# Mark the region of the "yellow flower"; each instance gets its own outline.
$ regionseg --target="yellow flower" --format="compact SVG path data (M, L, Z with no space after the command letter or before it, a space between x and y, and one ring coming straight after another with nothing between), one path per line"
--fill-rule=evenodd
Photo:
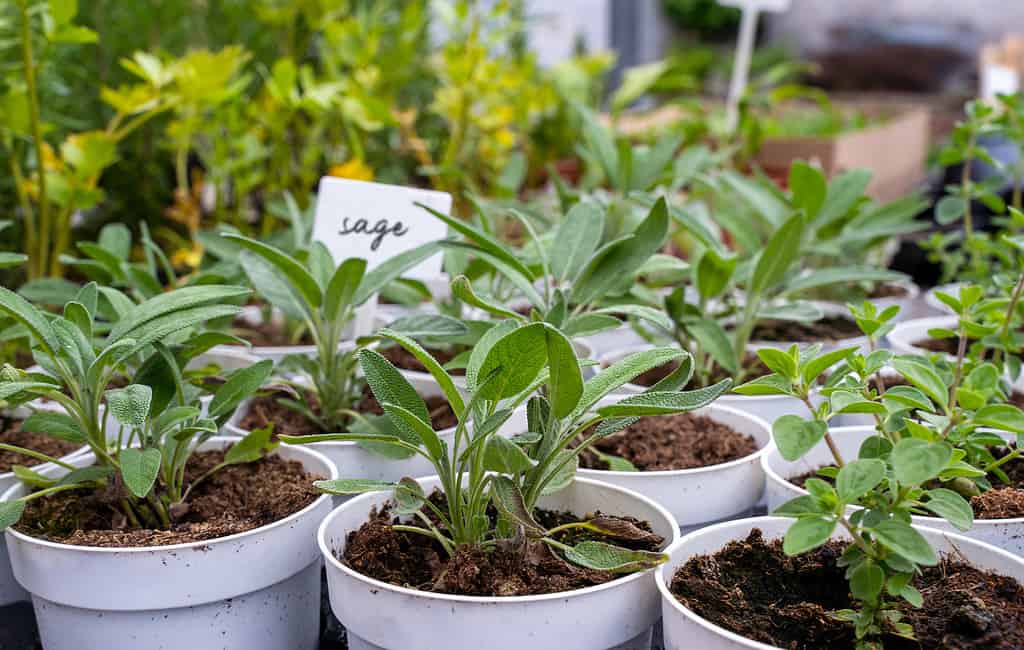
M173 266L179 268L185 266L192 269L196 268L200 265L203 254L203 248L197 244L193 244L193 248L181 248L174 252L171 258L171 262Z
M329 176L365 181L374 181L374 170L367 165L360 159L352 159L342 164L334 165L329 168L328 173Z

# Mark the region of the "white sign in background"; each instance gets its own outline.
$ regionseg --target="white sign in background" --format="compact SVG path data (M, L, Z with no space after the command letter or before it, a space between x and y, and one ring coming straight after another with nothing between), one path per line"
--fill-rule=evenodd
M415 203L421 203L443 214L448 214L451 207L451 196L443 192L330 177L325 177L320 180L313 233L314 239L323 243L338 263L350 257L358 257L368 260L367 270L372 269L390 257L428 242L445 238L448 226ZM405 276L422 280L436 280L441 272L442 257L439 253L406 273Z
M337 264L351 257L366 258L368 271L393 256L431 241L446 238L448 226L415 203L421 203L447 215L451 207L451 196L443 192L330 177L323 177L319 184L313 233L313 238L326 246ZM429 283L432 287L443 281L441 274L442 254L438 253L405 273L404 277L414 278ZM369 335L375 328L376 298L357 310L354 326L354 336Z

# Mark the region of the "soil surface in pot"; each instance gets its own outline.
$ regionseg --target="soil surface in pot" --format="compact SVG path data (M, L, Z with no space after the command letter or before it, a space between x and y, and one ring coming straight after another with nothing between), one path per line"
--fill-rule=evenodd
M297 436L323 434L333 432L323 430L314 422L301 413L279 403L282 394L271 394L254 397L251 401L249 408L238 424L240 428L249 431L273 424L275 435L288 435ZM434 430L439 431L456 426L458 422L457 418L447 400L441 396L424 397ZM353 409L363 414L376 415L384 415L383 409L368 387L364 386L361 398ZM307 394L308 403L312 406L315 413L319 413L319 406L314 396Z
M644 417L625 429L600 440L593 446L600 452L625 459L640 471L683 470L710 466L735 460L755 453L758 449L755 439L707 416L684 413L680 414ZM599 455L588 449L580 455L580 466L588 469L608 470L610 465ZM582 434L584 438L594 432L592 428Z
M863 335L856 322L843 316L830 316L817 321L807 323L790 321L774 320L761 321L755 326L751 335L751 341L758 341L809 343L837 341L858 337Z
M615 580L623 575L589 569L568 562L546 544L535 542L526 547L516 546L510 541L487 550L462 545L450 559L438 542L426 536L393 530L391 524L400 522L386 509L371 512L370 519L357 530L349 533L341 560L358 573L392 584L430 592L477 596L519 596L566 592ZM664 539L651 531L649 523L630 518L609 517L634 532L634 540L615 539L595 533L577 530L556 534L554 539L570 545L587 540L597 540L637 550L657 551L663 547ZM570 513L536 510L533 517L544 527L550 529L561 524L590 519L601 515L596 513L582 519ZM444 496L435 491L429 498L444 511ZM421 525L417 522L401 521L407 525ZM498 514L491 509L490 516L494 519ZM436 524L433 514L425 511Z
M61 543L97 547L133 547L160 546L209 540L252 530L285 518L309 505L319 496L312 483L322 478L308 473L300 462L270 456L256 462L225 467L197 485L189 498L187 511L179 515L168 530L133 528L114 506L127 495L122 486L113 484L103 491L76 490L30 501L21 520L16 526L19 531L31 536ZM186 484L202 475L224 459L224 450L199 452L190 459L186 468Z
M21 429L22 419L4 416L0 415L0 443L16 446L42 453L55 458L60 458L80 448L80 444L57 439L44 434L26 432ZM28 467L40 465L43 461L15 452L0 450L0 473L10 472L14 465L19 465Z
M908 295L908 289L904 286L898 284L880 283L875 285L868 297L872 299L893 298L901 298Z
M671 584L671 591L684 606L711 622L749 639L793 650L844 650L856 647L852 625L833 618L829 612L854 606L843 570L835 565L846 545L837 541L796 557L785 556L780 539L766 542L757 528L745 540L732 542L715 554L694 557L676 571ZM1006 650L1024 648L1024 588L1015 579L976 569L951 556L943 559L938 566L924 569L912 582L924 597L924 607L917 609L902 601L898 608L915 631L917 642L889 635L884 638L885 650L997 648Z
M253 347L273 347L303 345L314 345L315 341L308 329L304 328L297 338L286 330L284 323L276 320L257 322L249 320L240 315L236 317L232 325L232 333L237 336L248 341Z
M653 386L670 375L679 366L678 362L669 362L638 375L631 383L641 386L648 387ZM743 366L747 371L747 380L770 374L771 370L765 365L755 353L747 352L743 360ZM728 371L715 364L709 376L709 382L713 384L733 376ZM686 387L689 391L698 387L691 384Z
M410 371L428 373L426 367L411 352L400 346L387 346L378 351L397 368ZM451 348L443 348L425 347L426 351L443 366L460 354L465 349ZM454 376L465 376L465 368L457 368L447 371Z
M996 477L990 477L994 488L969 499L976 519L994 520L1024 517L1024 459L1019 457L1002 466L1010 480L1009 484L1004 483ZM802 488L809 478L818 478L834 485L833 479L818 474L818 470L814 470L786 479L791 483ZM1010 450L1004 449L993 450L993 455L998 459L1006 455ZM834 465L829 468L836 469Z

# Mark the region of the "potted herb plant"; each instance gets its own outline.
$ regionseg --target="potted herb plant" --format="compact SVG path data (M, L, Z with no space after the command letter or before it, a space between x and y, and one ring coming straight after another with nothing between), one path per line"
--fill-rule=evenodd
M272 246L234 235L228 236L253 254L244 264L255 286L268 286L262 279L273 274L278 289L264 292L283 312L298 314L317 346L316 356L294 355L283 360L281 366L293 373L291 377L283 375L272 390L261 393L246 401L224 428L230 435L243 435L271 425L276 435L317 439L326 434L347 432L392 433L394 428L358 370L358 352L374 340L344 341L344 334L359 306L369 300L382 286L422 259L423 252L399 255L367 273L365 260L354 258L328 265L329 254L318 243L312 248L325 256L318 275L307 271L297 259ZM396 480L406 475L419 476L431 472L431 466L411 450L364 441L322 440L314 445L349 476L375 480ZM418 314L397 320L388 331L395 338L465 335L468 330L461 321L438 314ZM456 417L449 397L431 376L413 378L416 390L429 404L431 423L445 441L453 435ZM393 343L393 339L379 335L375 340ZM429 354L421 363L437 364ZM437 251L436 244L424 250Z
M332 609L348 630L349 647L474 648L483 644L510 649L530 642L576 649L645 647L657 607L646 570L664 559L660 552L677 535L677 525L668 513L648 499L624 489L575 477L577 458L599 439L643 415L685 412L707 404L728 387L728 381L708 389L677 393L683 372L666 380L659 389L592 410L606 394L635 374L663 361L666 351L645 352L584 381L569 339L551 324L540 322L523 325L508 319L491 330L473 350L467 369L468 402L461 399L449 375L437 366L431 367L439 383L446 386L460 419L451 445L442 445L426 421L426 408L409 383L382 357L371 349L360 353L364 373L389 416L407 437L342 434L325 438L374 441L411 447L432 461L438 476L387 483L344 479L317 484L330 493L389 492L363 495L340 506L323 524L318 537L327 562ZM526 401L530 427L521 435L508 441L494 432ZM578 436L596 424L597 430L573 448ZM450 636L448 621L458 621L460 635ZM389 555L387 549L408 548L411 555ZM414 341L401 341L404 347L425 354ZM587 621L586 634L579 631L580 620Z
M828 401L813 411L810 420L787 414L773 424L774 439L783 458L796 461L824 441L834 466L805 481L806 492L777 507L775 514L796 520L787 528L771 518L742 521L698 531L677 547L673 572L661 577L668 647L680 647L699 638L711 647L775 647L791 643L784 624L762 629L756 602L769 598L772 621L784 621L812 610L831 612L799 630L802 641L872 648L907 638L933 648L950 640L942 637L956 613L937 609L922 595L948 594L947 577L953 573L978 575L991 568L1010 574L999 578L1007 586L998 593L972 592L980 610L997 611L1013 591L1024 593L1019 579L1024 562L991 546L940 531L912 526L910 515L925 512L934 513L960 530L970 530L973 520L972 508L948 480L971 474L973 457L956 451L958 414L947 410L957 397L957 385L952 386L953 402L932 370L909 359L898 359L893 363L912 385L884 400L868 390L868 383L890 355L885 350L867 356L850 353L841 381L836 379ZM844 455L827 424L840 411L868 411L880 416L877 428L852 455ZM781 389L807 396L807 382L820 371L820 356L802 358L794 349L786 366L778 368L772 379ZM906 435L900 433L900 416L915 408L904 401L930 395L943 408L946 421L903 419ZM733 572L752 557L758 557L759 587L755 588ZM741 621L720 601L727 592L750 614ZM1015 629L1017 621L1011 618L990 623L984 634L997 634ZM956 637L977 638L982 632L951 630ZM718 574L707 572L709 563L724 567ZM785 601L786 612L771 608ZM785 527L782 543L766 541L779 537ZM972 549L965 554L956 552L962 545Z
M310 450L278 450L265 429L240 440L215 437L239 402L265 382L272 368L268 360L234 372L217 388L205 414L181 377L191 346L175 343L182 333L213 319L232 316L239 308L221 303L246 294L245 288L213 285L177 289L128 307L109 327L97 317L97 287L88 284L60 315L49 317L16 294L0 289L0 309L29 332L35 357L49 374L31 374L5 367L0 382L0 397L15 405L43 395L65 409L41 419L37 430L89 446L89 452L73 459L77 470L63 466L47 472L24 469L0 502L0 516L15 577L33 596L41 637L48 649L115 646L133 634L157 645L208 644L211 625L234 647L270 644L314 649L318 616L315 607L320 565L312 543L313 531L329 509L330 501L308 490L310 476L331 477L336 472L329 460ZM112 376L132 372L126 387L110 388ZM104 402L119 426L111 433L101 407Z

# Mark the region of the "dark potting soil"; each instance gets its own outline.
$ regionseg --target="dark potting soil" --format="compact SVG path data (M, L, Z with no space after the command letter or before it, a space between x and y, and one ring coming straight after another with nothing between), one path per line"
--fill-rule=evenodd
M57 439L44 434L24 432L21 428L21 419L10 417L0 416L0 442L42 453L54 458L60 458L80 448L79 444ZM16 464L28 467L40 465L43 461L15 452L0 450L0 473L8 473Z
M599 451L626 459L640 471L678 470L705 467L735 460L756 452L759 448L753 437L739 432L729 426L703 415L685 413L681 414L643 417L625 429L600 440L594 445ZM589 450L580 455L580 466L590 469L607 470L609 465L596 454ZM592 433L592 428L582 435Z
M649 388L669 376L678 366L678 362L669 362L645 372L635 378L631 383ZM747 378L752 379L769 374L771 370L765 365L755 353L748 353L744 356L743 365L748 373ZM711 372L709 382L714 383L733 376L729 372L715 364ZM695 386L691 385L686 388L692 390Z
M880 283L875 285L868 297L872 299L891 298L901 298L908 295L908 291L906 287L896 284Z
M762 321L755 326L751 336L751 340L758 341L765 341L811 343L843 340L861 336L862 333L854 320L840 316L835 316L808 323L790 321L772 320Z
M271 347L301 345L314 345L315 342L310 332L304 328L297 339L288 332L281 321L253 322L241 316L236 317L232 325L232 333L247 341L254 347Z
M931 338L914 341L910 345L932 352L938 352L947 354L955 357L958 353L959 339L955 337L953 338L936 339Z
M286 435L299 436L332 433L324 430L304 415L278 402L283 394L271 394L254 397L246 414L239 423L239 427L246 430L253 430L273 424L275 435ZM440 395L424 398L434 430L440 431L457 425L458 419L446 399ZM355 410L363 414L384 415L383 409L368 387L364 387L361 398L355 406ZM319 413L319 407L315 398L307 394L308 403L313 407L314 412Z
M412 353L400 346L389 346L379 350L382 355L397 368L417 372L428 372L425 366ZM463 351L462 349L455 349L427 347L426 351L442 366L450 361ZM465 375L465 369L457 368L448 371L450 375L459 376Z
M713 555L694 557L676 571L670 589L683 605L715 624L753 640L793 650L844 650L856 646L852 625L833 618L830 612L854 606L842 568L835 565L845 546L837 541L796 557L786 557L779 540L766 542L757 528L745 540L732 542ZM916 633L917 642L889 635L884 638L885 650L994 648L1006 650L1024 648L1024 588L1014 579L977 569L952 557L945 557L938 566L924 569L912 582L924 596L924 606L918 609L902 602L897 606Z
M390 525L400 522L385 509L372 511L369 520L357 530L349 533L341 560L352 569L370 577L396 585L432 592L477 596L519 596L565 592L607 582L619 578L621 574L592 570L568 562L544 543L534 541L525 546L514 546L511 541L488 549L465 545L458 548L451 558L436 541L425 535L396 531ZM637 528L643 537L635 541L627 541L578 530L555 535L554 539L572 545L585 540L598 540L638 550L658 551L663 547L664 539L652 532L649 524L635 519L614 517ZM561 524L584 520L570 513L537 510L533 515L540 524L549 529ZM436 492L429 498L437 504L443 504L443 497ZM584 519L601 515L595 512Z
M122 485L112 484L102 492L77 490L30 501L16 529L28 535L61 543L99 547L130 547L159 546L209 540L244 532L278 521L306 507L319 496L311 483L321 478L306 472L301 463L271 456L252 463L229 466L215 473L197 486L190 497L187 511L179 516L168 530L132 528L114 506L127 495ZM224 451L208 451L195 454L186 466L186 482L194 480L223 460Z
M1018 458L1001 467L1010 480L1009 484L1004 483L994 476L990 477L994 488L969 499L975 518L988 520L1024 517L1024 459ZM832 484L832 479L818 474L818 468L787 479L791 483L802 488L809 478L818 478ZM1009 453L1009 449L996 449L992 454L998 459ZM836 469L831 464L829 468Z

